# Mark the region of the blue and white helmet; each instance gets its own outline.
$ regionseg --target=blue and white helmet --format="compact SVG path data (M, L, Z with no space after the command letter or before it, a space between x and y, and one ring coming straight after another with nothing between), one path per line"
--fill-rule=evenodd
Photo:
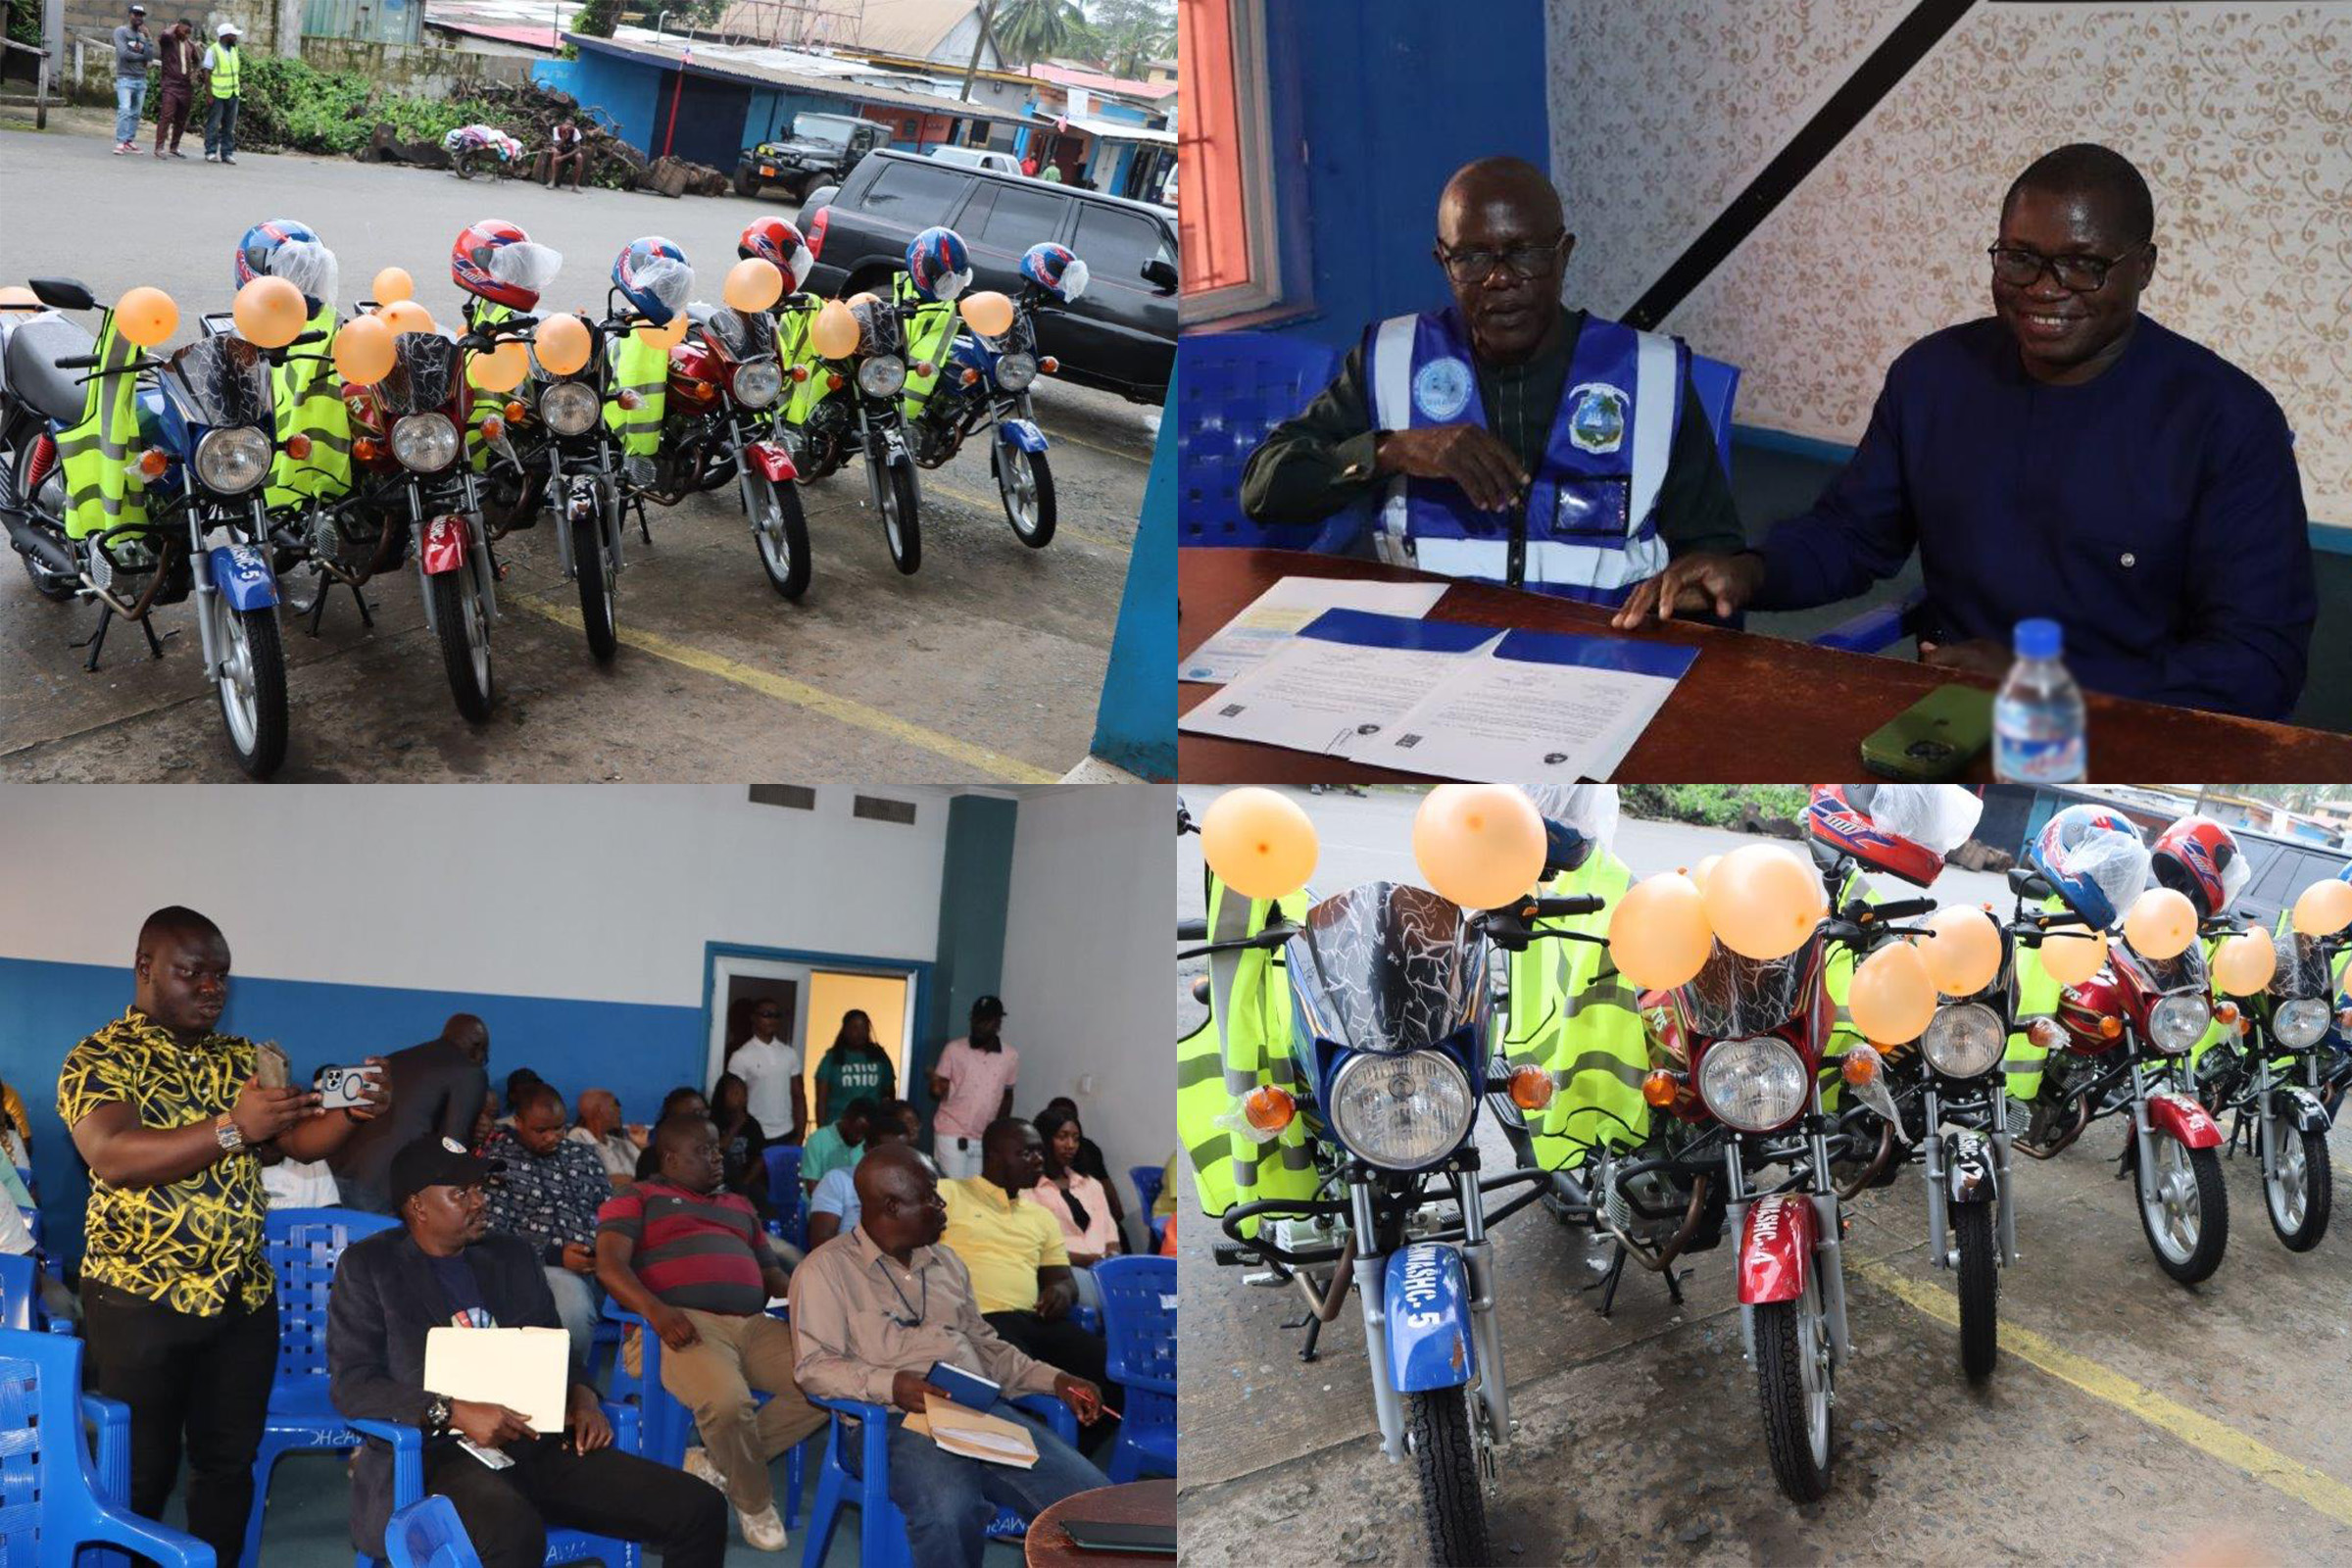
M1066 303L1078 299L1086 289L1090 276L1086 264L1067 247L1052 242L1040 242L1027 250L1020 260L1019 270L1023 276Z
M301 291L312 314L336 299L338 288L338 265L335 256L309 226L293 220L270 220L246 229L237 247L234 264L238 288L264 275L285 278Z
M2153 858L2137 827L2118 812L2103 807L2080 804L2061 810L2048 820L2029 851L2029 858L2071 910L2099 930L2112 928L2126 905L2147 887Z
M635 310L656 327L665 326L688 303L694 288L694 273L680 246L659 235L638 238L619 253L612 270L612 280Z
M927 300L950 304L972 284L973 274L968 249L960 234L944 226L932 226L917 234L906 251L906 268L915 293Z

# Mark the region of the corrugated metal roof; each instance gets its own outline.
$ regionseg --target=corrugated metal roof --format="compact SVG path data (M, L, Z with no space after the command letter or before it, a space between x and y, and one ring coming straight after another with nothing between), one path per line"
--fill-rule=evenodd
M1178 82L1152 83L1091 72L1039 64L1030 67L1028 73L1032 77L1060 85L1084 87L1097 92L1152 101L1179 93Z
M815 93L912 113L980 119L1001 122L1051 127L1052 121L957 100L796 69L789 62L808 59L792 51L700 42L687 46L629 36L606 38L566 32L564 39L585 49L635 60L659 70L675 70L683 63L689 72Z
M857 43L862 47L927 58L942 45L959 24L978 10L972 0L863 0L863 24L858 29Z

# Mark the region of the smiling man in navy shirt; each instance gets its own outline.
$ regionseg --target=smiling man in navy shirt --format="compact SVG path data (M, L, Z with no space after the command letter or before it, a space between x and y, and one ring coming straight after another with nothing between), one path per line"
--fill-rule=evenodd
M1928 663L1995 675L2009 667L2008 636L2017 620L2047 615L2065 625L2067 664L2085 687L2116 695L2276 719L2287 716L2303 687L2316 601L2304 505L2286 418L2269 394L2243 370L2139 313L2139 296L2156 271L2152 199L2138 171L2111 149L2076 143L2037 159L2008 191L1991 259L1994 315L1921 339L1894 361L1854 458L1810 512L1777 525L1759 548L1679 558L1624 606L1621 627L1679 612L1805 609L1859 594L1920 553L1927 599L1906 620Z

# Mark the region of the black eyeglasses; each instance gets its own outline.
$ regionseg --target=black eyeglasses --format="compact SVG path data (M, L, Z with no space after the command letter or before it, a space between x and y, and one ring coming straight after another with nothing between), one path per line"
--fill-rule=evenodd
M1498 249L1476 247L1450 250L1440 242L1435 253L1450 278L1457 284L1474 285L1487 281L1500 265L1522 281L1540 278L1551 264L1567 238L1564 231L1546 240Z
M2047 257L2029 249L1997 245L1987 248L1995 280L2016 287L2031 287L2047 271L2055 276L2061 286L2077 294L2094 293L2102 289L2112 270L2149 247L2143 242L2113 258L2080 255Z

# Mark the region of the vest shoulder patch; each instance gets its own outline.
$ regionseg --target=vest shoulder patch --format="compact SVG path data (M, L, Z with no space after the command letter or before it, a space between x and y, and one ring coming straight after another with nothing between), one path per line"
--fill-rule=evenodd
M1470 368L1460 358L1447 357L1426 363L1415 371L1412 383L1412 398L1416 410L1427 418L1442 421L1451 419L1460 414L1469 402L1472 384Z
M1572 442L1581 450L1597 455L1619 451L1626 435L1631 399L1623 389L1606 383L1589 382L1574 387L1569 394L1571 413L1569 427Z

